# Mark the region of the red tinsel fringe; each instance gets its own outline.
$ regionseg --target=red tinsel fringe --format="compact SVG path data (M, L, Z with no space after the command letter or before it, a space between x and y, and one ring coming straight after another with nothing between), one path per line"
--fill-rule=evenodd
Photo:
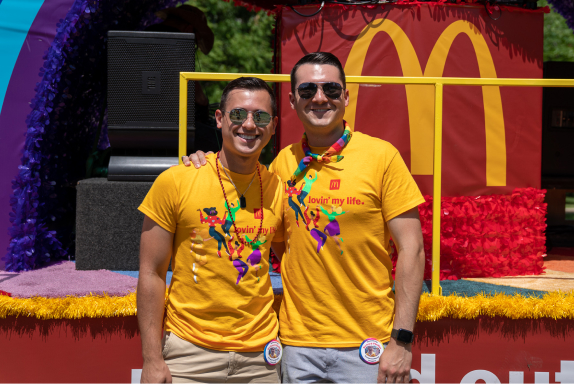
M270 263L272 264L272 268L273 272L277 272L280 273L281 271L281 264L279 260L273 251L274 250L270 250Z
M441 222L441 247L440 280L455 280L465 277L497 277L517 275L537 275L544 272L543 259L545 255L546 206L544 199L546 191L533 188L516 189L509 195L442 197ZM432 268L432 196L425 196L426 202L419 207L426 260L424 278L430 280ZM273 271L280 272L280 264L278 259L272 254ZM394 244L392 244L393 277L394 277L397 255Z
M448 7L467 6L484 7L484 2L481 0L456 0L456 3L447 2L448 0L427 1L409 0L398 0L391 3L375 4L368 4L370 5L360 4L330 3L324 4L324 8L331 7L339 7L346 11L352 10L358 7L373 9L380 6L382 10L387 6L415 6L418 8L423 5L433 7ZM550 8L546 6L535 9L529 9L517 6L510 6L497 4L491 5L486 2L487 10L489 13L501 11L530 13L550 13ZM318 3L304 6L297 6L297 9L305 7L311 9L318 9ZM283 5L279 7L287 7Z
M398 0L390 4L381 4L361 5L338 3L340 4L325 4L324 7L341 7L346 11L358 7L364 7L368 9L373 9L379 6L384 10L386 5L416 6L419 7L422 5L431 6L449 6L472 5L477 5L478 0L456 0L456 4L447 3L447 0L428 1L406 0ZM550 8L547 6L534 9L528 9L515 6L497 5L489 5L487 2L487 11L491 14L493 10L498 11L520 12L531 13L550 13ZM266 9L246 1L238 0L223 0L227 2L233 2L234 5L243 7L250 11L258 12L264 10L269 15L278 14L285 5L274 6L273 9ZM482 2L478 5L482 7Z

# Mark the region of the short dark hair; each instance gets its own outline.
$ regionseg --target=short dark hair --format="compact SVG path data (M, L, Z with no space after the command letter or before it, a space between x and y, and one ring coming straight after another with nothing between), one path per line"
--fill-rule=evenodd
M312 64L331 65L335 67L339 70L341 80L343 84L343 89L346 89L346 79L344 71L340 61L336 56L331 53L327 52L313 52L315 53L310 53L301 58L295 65L291 71L290 77L291 81L291 90L294 95L295 93L295 87L297 82L295 74L299 67L305 64Z
M275 95L273 91L266 82L258 78L252 77L240 77L228 83L224 89L221 97L220 106L220 110L225 110L225 105L227 101L229 93L233 90L238 89L242 89L246 90L253 91L263 90L268 92L270 96L272 112L273 116L277 116L277 108Z

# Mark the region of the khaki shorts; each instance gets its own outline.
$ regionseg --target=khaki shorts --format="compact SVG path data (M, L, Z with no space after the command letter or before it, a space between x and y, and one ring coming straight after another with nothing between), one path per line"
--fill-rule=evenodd
M280 363L274 366L269 365L264 361L263 352L238 352L218 351L200 347L182 339L175 334L167 331L162 341L163 357L172 375L173 383L280 383Z

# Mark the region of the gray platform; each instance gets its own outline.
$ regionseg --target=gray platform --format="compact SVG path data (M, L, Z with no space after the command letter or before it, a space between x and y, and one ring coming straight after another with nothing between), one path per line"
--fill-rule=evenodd
M105 178L95 178L79 181L77 188L76 239L76 270L92 270L103 269L133 271L139 270L139 244L144 215L137 210L153 183L149 182L133 182L109 181Z

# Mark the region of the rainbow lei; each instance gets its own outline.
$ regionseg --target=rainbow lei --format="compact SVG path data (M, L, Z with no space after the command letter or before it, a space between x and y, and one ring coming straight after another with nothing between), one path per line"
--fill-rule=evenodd
M341 152L344 147L348 144L352 136L352 132L347 122L344 121L345 130L341 138L322 154L320 155L312 153L308 143L307 135L304 132L301 142L302 147L305 157L300 162L297 168L291 178L292 185L295 185L297 176L303 172L310 164L314 160L320 163L335 163L340 161L345 157L340 155L336 155L336 153Z

